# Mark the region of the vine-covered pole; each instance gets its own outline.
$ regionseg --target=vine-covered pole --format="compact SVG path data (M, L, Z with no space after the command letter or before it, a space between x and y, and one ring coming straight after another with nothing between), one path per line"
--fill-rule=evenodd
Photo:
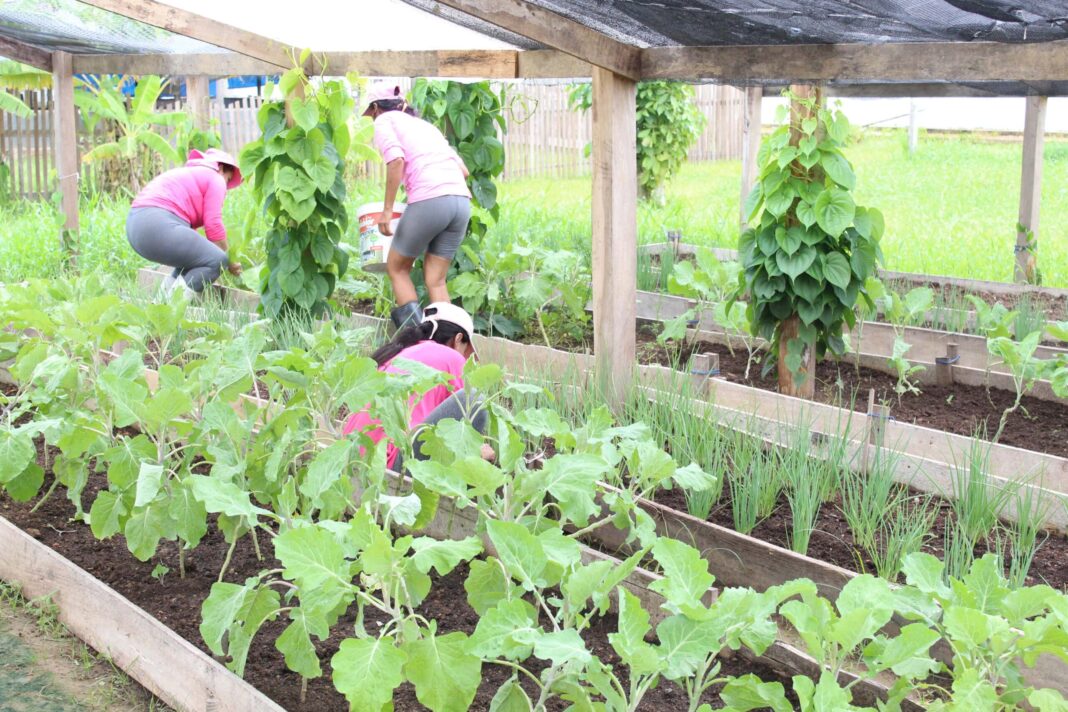
M1038 283L1037 248L1043 165L1044 139L1047 97L1041 96L1032 96L1026 98L1026 108L1023 147L1020 203L1015 252L1014 281L1022 283Z
M779 389L782 394L812 399L815 393L816 352L813 344L806 344L802 353L802 366L798 372L791 371L786 362L788 352L785 347L779 349L778 368ZM800 127L805 119L816 117L823 102L823 93L821 87L809 85L795 85L790 87L791 94L790 117L790 146L798 146L805 135ZM800 316L796 313L782 321L780 343L785 344L798 337L801 323ZM796 215L790 215L788 222L799 224ZM798 169L804 171L803 167L797 165Z
M637 82L596 66L593 70L592 101L593 136L592 147L593 170L592 219L592 250L594 349L598 375L615 404L621 404L630 383L636 357L637 202L638 193L636 119Z

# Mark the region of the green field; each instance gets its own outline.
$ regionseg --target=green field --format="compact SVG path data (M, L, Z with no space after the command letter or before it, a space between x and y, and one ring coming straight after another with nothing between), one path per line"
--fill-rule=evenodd
M986 143L964 138L924 137L916 156L907 155L903 131L862 134L848 152L858 174L857 202L879 208L886 217L887 229L883 244L888 269L992 280L1011 280L1020 173L1020 146L1013 142ZM667 229L681 230L686 241L733 248L737 239L740 167L737 160L688 166L669 188L665 207L642 204L638 213L641 242L661 241ZM519 179L501 186L502 216L497 229L508 235L523 233L552 245L588 246L590 227L590 179ZM0 281L55 274L62 261L57 237L60 220L54 207L46 203L11 206L0 211ZM1039 260L1046 286L1068 286L1068 141L1050 141L1046 145ZM128 200L99 199L84 203L80 252L83 268L128 274L142 262L126 246L123 227ZM227 200L226 221L231 230L241 230L255 214L249 190L243 188ZM351 207L378 197L380 188L375 185L353 185ZM254 219L250 229L254 234L260 227Z
M991 280L1011 280L1020 177L1020 146L1015 143L986 143L956 138L924 138L915 156L908 155L903 131L862 136L847 152L858 173L857 202L878 208L885 214L887 229L883 244L888 269ZM681 230L686 241L722 247L736 246L740 191L740 162L730 161L687 166L668 190L668 202L664 208L642 205L639 212L641 242L662 241L666 229ZM502 227L513 230L545 230L567 234L589 234L589 178L515 181L504 186L502 198L508 209ZM1068 141L1046 144L1039 258L1046 286L1068 287Z

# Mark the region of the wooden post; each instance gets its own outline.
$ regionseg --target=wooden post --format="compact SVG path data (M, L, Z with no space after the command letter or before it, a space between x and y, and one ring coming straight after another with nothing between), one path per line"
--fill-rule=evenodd
M946 343L946 356L936 358L936 379L939 386L951 386L954 382L954 368L953 364L959 360L958 343Z
M1037 256L1032 242L1037 241L1041 200L1041 188L1043 165L1044 135L1047 100L1045 96L1028 96L1026 104L1019 217L1015 253L1015 265L1014 278L1016 282L1033 283L1037 281Z
M696 354L691 355L690 369L692 374L702 376L714 376L719 375L720 369L719 354L712 352Z
M916 153L918 142L918 122L916 101L913 97L910 102L908 137L908 151L911 156Z
M868 442L878 448L883 448L885 441L886 423L890 418L890 410L889 406L883 405L873 405L868 415L869 421L869 427Z
M801 321L799 315L793 314L780 324L778 367L779 390L782 394L811 399L815 396L816 357L814 345L806 343L802 349L800 369L796 375L787 366L788 346L790 341L798 338ZM791 129L790 144L797 147L803 135L799 127L803 120L815 115L822 103L822 89L816 86L804 85L794 85L790 90L795 99L791 101L790 121L792 127L798 127ZM815 105L810 106L802 101L812 99Z
M69 53L56 51L52 56L53 71L54 123L54 152L58 183L65 220L61 240L72 261L74 257L75 237L79 227L78 202L78 183L80 171L76 129L77 114L74 102L74 93L72 58Z
M759 170L757 160L761 142L761 110L763 87L747 87L745 109L743 119L742 166L740 213L740 223L744 231L748 216L745 212L745 206L746 200L757 180Z
M186 76L186 101L187 109L193 121L194 126L199 130L207 130L210 126L210 93L209 86L210 78L204 75Z
M637 201L636 120L636 82L595 66L593 70L592 211L592 248L594 349L598 375L617 405L621 403L630 384L636 357Z

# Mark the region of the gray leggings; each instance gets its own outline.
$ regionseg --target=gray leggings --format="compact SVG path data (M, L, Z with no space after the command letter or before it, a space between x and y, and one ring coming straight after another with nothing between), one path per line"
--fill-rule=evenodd
M128 241L135 252L146 259L174 268L172 274L174 278L181 276L189 287L198 292L217 279L223 267L230 263L225 252L193 229L182 219L164 208L150 207L131 208L126 224Z
M417 258L427 253L450 260L454 257L467 231L471 210L471 200L465 196L442 196L408 204L399 222L390 248L405 257Z
M414 455L416 460L425 460L429 458L422 451L422 441L418 439L418 435L424 428L433 426L446 419L461 420L468 420L478 433L484 434L487 428L488 413L482 406L482 398L475 393L462 389L457 391L431 411L423 422L416 429L412 434ZM394 471L403 472L403 457L399 453L393 467Z

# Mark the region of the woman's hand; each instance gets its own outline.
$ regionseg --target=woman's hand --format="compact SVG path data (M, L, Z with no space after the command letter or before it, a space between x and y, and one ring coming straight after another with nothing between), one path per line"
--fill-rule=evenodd
M392 226L391 226L393 211L391 207L388 211L384 211L380 214L377 225L378 230L380 234L386 237L389 237L393 235Z
M239 262L233 261L228 265L228 270L233 276L237 277L241 275L243 271L242 265Z
M481 456L483 460L490 462L494 462L496 459L496 454L493 448L488 444L484 443L481 447Z

